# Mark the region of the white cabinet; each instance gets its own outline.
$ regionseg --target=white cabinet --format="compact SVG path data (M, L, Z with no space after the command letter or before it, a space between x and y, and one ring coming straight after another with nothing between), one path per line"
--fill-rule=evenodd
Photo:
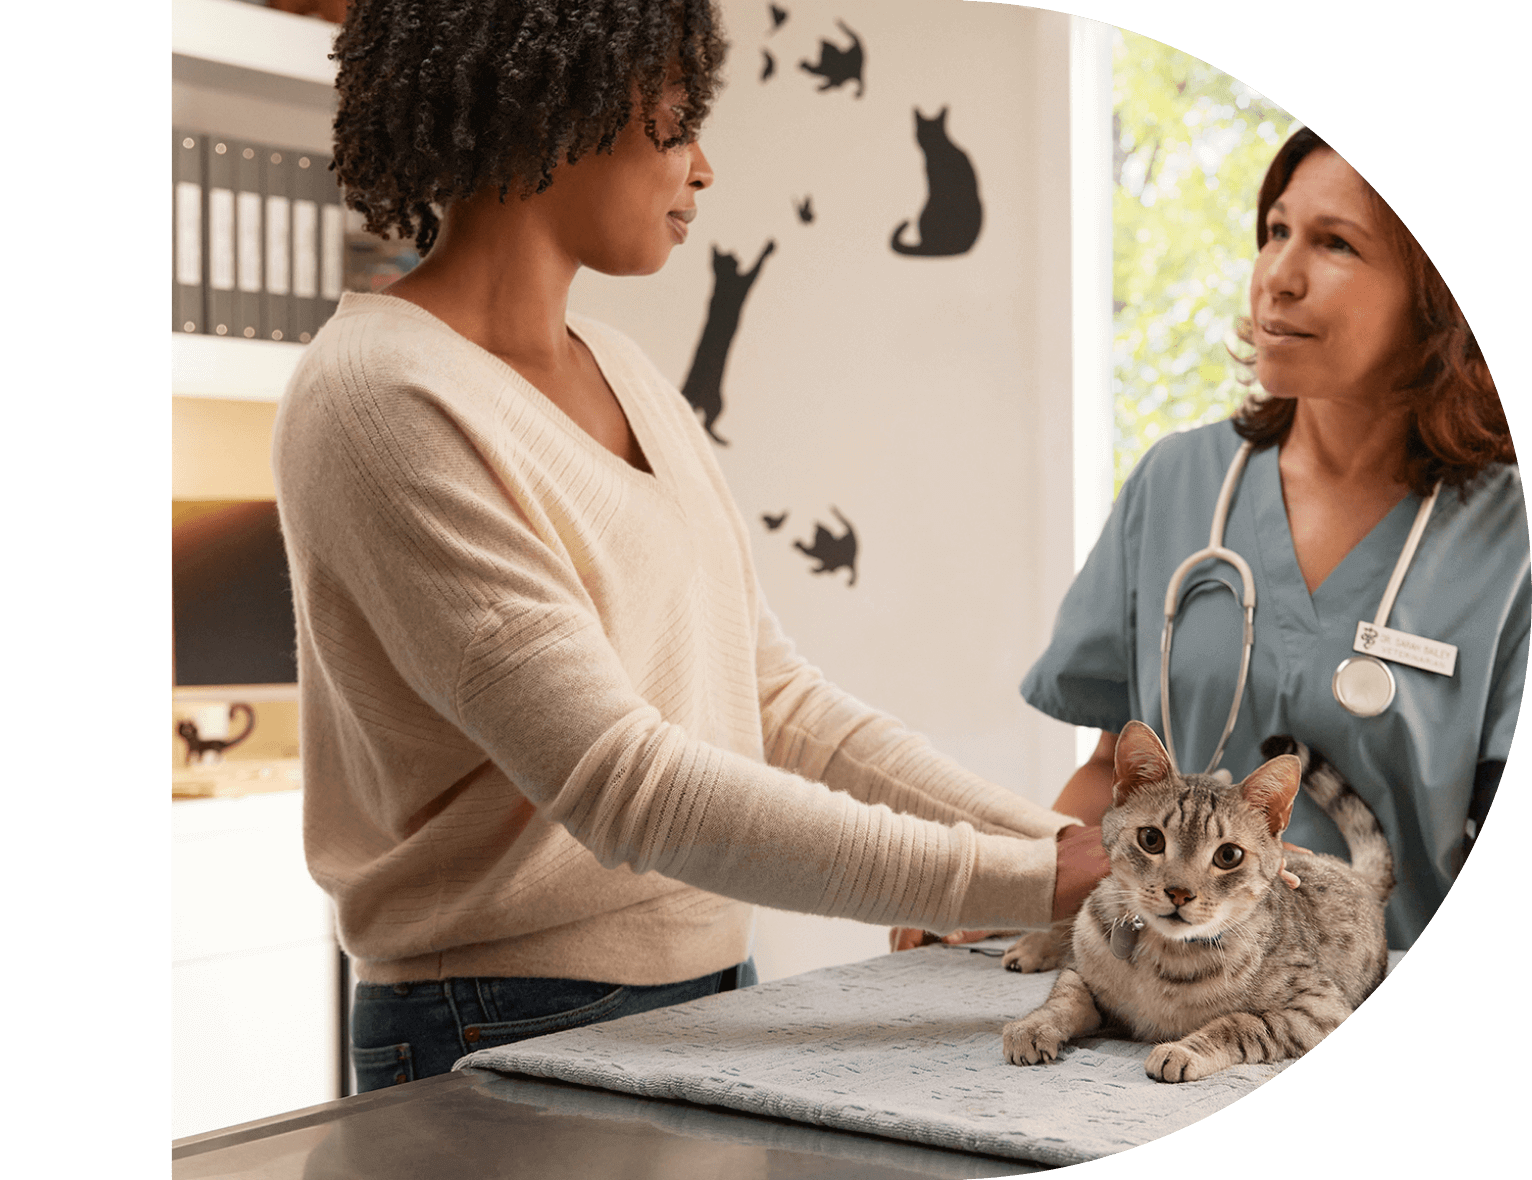
M340 983L331 904L307 873L302 850L301 791L177 802L172 805L172 1139L204 1132L340 1098Z

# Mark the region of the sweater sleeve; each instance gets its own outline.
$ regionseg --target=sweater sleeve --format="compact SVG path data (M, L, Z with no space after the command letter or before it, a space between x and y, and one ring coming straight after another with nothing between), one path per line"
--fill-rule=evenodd
M940 823L869 803L810 779L701 742L668 721L637 692L607 637L572 556L532 522L454 422L423 393L358 398L352 390L343 410L306 421L293 409L278 470L290 551L322 571L327 593L348 596L406 688L480 748L541 812L564 827L605 866L656 872L715 893L783 909L937 930L1043 924L1051 918L1055 844L994 834L1003 824ZM398 829L403 807L372 791L378 827ZM874 763L901 743L867 736ZM847 778L855 778L857 740L847 740ZM379 706L359 696L358 711ZM317 605L313 625L326 625Z
M894 811L947 824L966 822L982 832L1051 841L1061 828L1080 821L1049 810L988 781L934 750L928 739L907 729L901 722L866 705L836 687L796 652L760 595L757 657L767 762L824 782L868 804L884 804Z

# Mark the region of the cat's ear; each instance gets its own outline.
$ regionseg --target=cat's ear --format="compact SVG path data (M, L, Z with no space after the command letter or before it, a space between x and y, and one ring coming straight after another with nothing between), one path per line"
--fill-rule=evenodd
M1138 789L1146 785L1163 781L1171 777L1172 771L1169 757L1154 731L1142 722L1134 720L1126 724L1117 738L1114 761L1113 806L1119 806Z
M1249 775L1239 787L1247 804L1266 813L1270 833L1276 837L1287 827L1302 775L1301 763L1297 755L1287 754L1270 760Z

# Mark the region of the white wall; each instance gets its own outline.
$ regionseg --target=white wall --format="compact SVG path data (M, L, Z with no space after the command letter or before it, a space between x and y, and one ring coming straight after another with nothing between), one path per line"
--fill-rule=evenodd
M850 692L902 718L971 768L1024 795L1048 803L1074 767L1074 732L1024 705L1018 684L1043 645L1074 566L1070 17L1046 11L932 0L797 0L783 26L771 31L766 4L724 0L730 43L729 82L701 138L716 175L689 237L660 275L638 281L581 273L573 306L630 332L679 386L687 375L713 288L711 245L736 254L747 269L769 238L777 243L749 294L725 373L717 453L748 523L765 594L802 652ZM917 221L928 195L923 156L915 141L914 108L930 116L947 106L946 131L976 167L985 220L972 250L949 258L903 258L887 244L901 220ZM757 928L757 963L768 978L886 950L885 930L763 911ZM858 33L865 49L862 98L851 84L822 92L797 62L818 60L820 38L847 45L837 19ZM812 541L816 521L840 532L831 505L854 525L860 543L855 586L845 570L816 577L792 540ZM804 225L793 206L810 194L817 219ZM759 516L786 511L788 521L770 533ZM776 75L761 81L762 50L776 57Z

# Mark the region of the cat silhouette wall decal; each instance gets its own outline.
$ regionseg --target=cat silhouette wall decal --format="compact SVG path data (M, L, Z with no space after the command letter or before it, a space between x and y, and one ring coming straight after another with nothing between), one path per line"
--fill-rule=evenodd
M787 20L789 13L783 9L774 4L768 5L772 21L772 33L778 28Z
M806 60L800 62L800 68L809 73L819 76L822 80L817 89L821 92L855 81L857 86L856 98L860 98L864 90L863 72L864 62L864 49L859 37L843 21L837 20L837 25L851 40L850 46L843 49L826 40L820 40L820 57L818 63L811 63Z
M766 529L773 532L779 529L788 517L789 513L786 510L779 514L762 513L760 518Z
M858 544L854 528L833 505L830 510L840 522L845 531L837 536L816 520L813 545L807 545L801 540L794 541L794 546L807 556L817 561L818 565L810 570L812 574L825 574L844 568L849 570L850 575L847 586L854 586L857 578L856 563Z
M714 431L714 424L723 411L722 384L728 353L738 328L744 302L766 259L776 248L775 240L768 241L750 270L741 272L737 255L712 248L714 283L706 320L687 376L680 392L702 417L705 431L718 445L730 445Z
M801 203L795 202L794 207L800 221L805 224L812 223L815 217L813 209L811 196L805 196Z
M763 66L759 78L760 82L765 82L775 74L776 64L774 56L767 50L762 48Z
M968 155L948 137L945 125L948 108L944 107L936 116L927 119L918 108L914 110L916 140L924 156L928 188L928 199L918 218L920 241L912 243L902 240L910 221L902 221L891 236L890 245L896 253L912 256L938 257L959 255L968 251L978 238L983 218L976 171Z

